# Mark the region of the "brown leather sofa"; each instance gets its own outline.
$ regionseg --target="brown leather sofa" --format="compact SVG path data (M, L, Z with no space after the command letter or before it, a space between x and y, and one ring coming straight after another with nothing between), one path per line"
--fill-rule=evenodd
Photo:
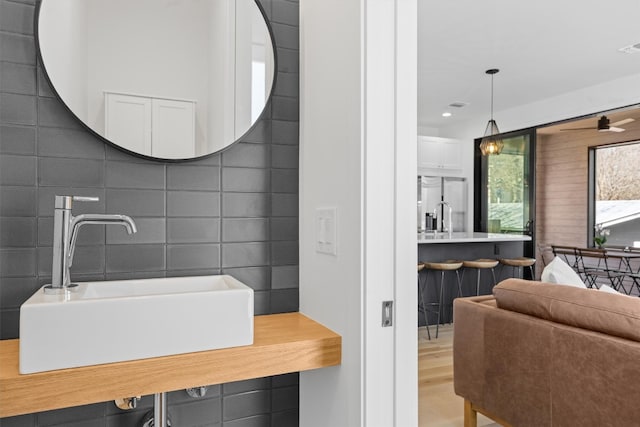
M606 293L595 290L508 278L494 288L494 296L459 298L454 301L454 391L465 399L465 426L476 426L477 411L506 426L541 427L640 426L640 298Z

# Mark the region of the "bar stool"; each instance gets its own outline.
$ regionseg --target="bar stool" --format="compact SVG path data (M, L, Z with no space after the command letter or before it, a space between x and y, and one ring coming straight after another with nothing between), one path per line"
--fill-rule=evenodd
M441 319L443 309L442 308L444 301L444 279L446 271L455 271L457 280L458 290L458 296L462 296L461 289L461 285L460 276L458 271L462 266L462 262L454 260L448 260L440 262L423 262L423 268L427 270L424 283L424 289L419 286L422 309L426 324L429 341L431 338L427 313L429 311L426 306L437 306L437 314L438 314L436 326L436 338L438 338L439 330L439 326ZM428 274L429 270L436 272L439 271L441 276L440 282L440 286L438 290L439 297L437 303L425 303L424 296L427 288ZM436 312L434 309L432 312Z
M481 270L486 269L490 269L492 274L493 280L493 286L497 285L494 268L498 265L499 261L494 259L478 259L472 260L463 261L463 267L466 267L463 271L462 276L464 279L464 274L467 268L472 268L477 270L476 289L476 296L479 295L480 288L480 284Z
M512 277L523 278L523 268L528 267L530 271L532 279L535 278L533 269L533 265L537 262L535 258L521 257L517 257L515 258L511 258L505 259L501 258L499 261L503 267L508 266L512 267ZM515 275L517 269L519 275Z

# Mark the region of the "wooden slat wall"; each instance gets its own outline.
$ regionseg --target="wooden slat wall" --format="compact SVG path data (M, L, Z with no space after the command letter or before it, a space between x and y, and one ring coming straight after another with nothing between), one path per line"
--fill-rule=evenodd
M610 132L602 133L594 130L570 132L560 132L549 135L537 134L536 189L536 237L538 245L551 244L585 246L587 242L588 164L588 152L590 147L630 141L640 140L640 126L626 125L627 132L617 133ZM538 265L542 265L539 252L538 254ZM547 261L552 259L545 254Z

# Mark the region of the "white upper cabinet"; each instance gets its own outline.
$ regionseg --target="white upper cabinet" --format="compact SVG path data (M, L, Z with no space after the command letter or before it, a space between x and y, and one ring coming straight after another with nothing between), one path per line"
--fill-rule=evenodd
M151 127L152 119L151 98L111 93L105 93L105 136L110 140L114 140L121 141L122 144L132 151L149 155L151 154L152 142Z
M418 170L420 175L450 175L453 171L462 172L462 153L460 141L446 138L423 136L418 136Z
M196 105L194 101L145 96L110 92L105 92L105 138L118 141L134 152L158 158L181 159L194 157L196 152L195 141L195 113Z
M152 145L151 156L159 158L190 158L195 156L195 103L187 101L180 101L165 99L152 99Z

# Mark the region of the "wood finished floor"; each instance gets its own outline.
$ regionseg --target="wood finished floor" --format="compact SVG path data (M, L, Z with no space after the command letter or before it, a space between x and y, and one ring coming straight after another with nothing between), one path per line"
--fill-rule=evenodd
M453 390L453 362L452 358L453 340L453 325L444 325L440 330L438 339L434 339L435 335L435 328L431 327L432 341L428 341L426 327L418 328L419 410L419 427L463 427L463 399L455 394ZM499 427L499 425L479 414L478 419L478 426L486 426Z

